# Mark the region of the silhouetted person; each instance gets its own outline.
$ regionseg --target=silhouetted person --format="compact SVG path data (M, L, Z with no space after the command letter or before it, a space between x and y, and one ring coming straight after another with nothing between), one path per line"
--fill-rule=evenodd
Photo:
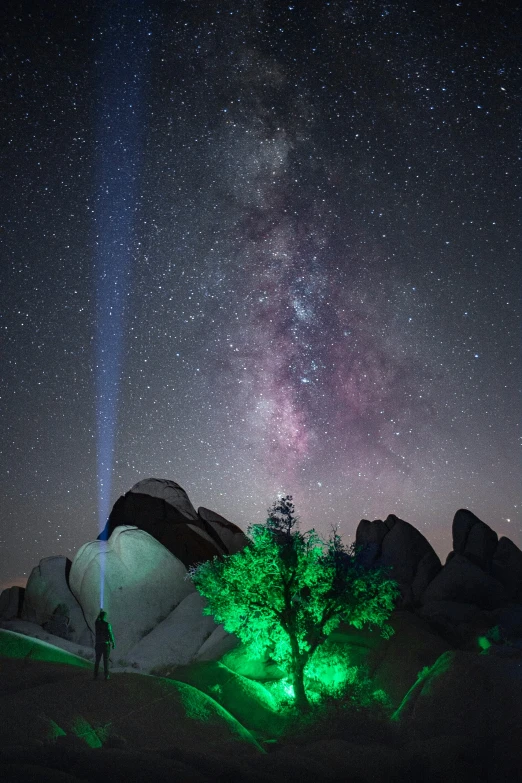
M100 612L95 622L95 655L94 678L96 679L98 674L99 666L101 658L103 657L104 671L105 680L109 680L109 656L111 645L114 650L115 644L114 637L110 623L106 619L107 613L101 608Z

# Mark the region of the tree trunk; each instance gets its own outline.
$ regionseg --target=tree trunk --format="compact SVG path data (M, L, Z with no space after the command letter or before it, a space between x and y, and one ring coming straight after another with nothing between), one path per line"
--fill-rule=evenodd
M304 681L304 669L306 661L299 651L298 643L295 636L292 634L290 635L292 654L292 673L295 702L298 709L304 712L310 711L310 703L305 692Z
M300 711L307 712L310 710L310 704L307 697L304 686L303 670L304 666L299 666L293 669L293 684L296 706Z

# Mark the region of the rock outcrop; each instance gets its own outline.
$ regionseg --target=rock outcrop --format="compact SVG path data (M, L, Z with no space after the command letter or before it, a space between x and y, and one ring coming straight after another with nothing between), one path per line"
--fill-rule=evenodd
M236 636L225 631L222 625L218 625L201 647L193 660L202 662L207 661L214 661L221 660L224 655L235 648L240 642Z
M25 588L17 586L11 586L11 587L4 589L0 595L0 621L12 620L20 617L22 611Z
M356 537L356 546L360 547L362 560L369 565L377 565L387 567L390 571L390 576L398 582L403 599L404 606L420 603L423 593L430 582L441 569L441 562L433 548L422 534L412 525L393 515L389 515L385 521L379 520L372 521L362 520L357 528Z
M522 702L522 680L519 660L509 660L462 651L448 651L441 655L431 668L423 672L404 700L396 716L402 720L415 720L415 734L425 737L456 734L480 738L488 742L508 736L519 738L522 731L522 712L519 706Z
M487 633L489 629L498 624L499 620L494 612L481 609L474 603L465 603L452 600L426 602L418 611L418 615L428 622L432 629L452 646L460 649L477 651L478 647L477 639L481 635Z
M506 537L501 537L493 554L491 562L491 575L499 581L504 587L507 597L511 600L522 602L522 552L511 540Z
M510 639L517 638L519 618L516 608L522 601L522 553L514 543L504 536L500 540L492 529L469 510L461 509L454 516L452 529L453 547L443 566L424 536L412 526L392 514L385 520L361 521L355 534L361 560L369 565L386 566L391 577L397 580L402 596L399 607L413 609L449 644L463 650L477 649L477 639L498 624L500 634Z
M217 535L221 546L224 550L226 554L234 554L242 550L249 541L243 531L222 516L213 511L199 506L198 511L199 518L213 529Z
M173 669L178 666L186 665L192 661L205 641L217 627L212 617L204 614L205 601L196 591L186 596L170 614L128 652L126 657L128 664L143 671Z
M25 637L27 641L23 643L29 645L36 640L43 642L38 647L40 658L43 654L43 660L53 660L56 653L56 648L71 654L79 658L84 661L89 661L94 659L94 649L91 641L86 645L81 645L66 639L60 636L56 636L44 629L38 624L19 619L15 620L3 622L0 632L5 631L13 632L17 636L21 636ZM4 655L5 648L0 645L0 649ZM24 652L24 656L31 657L33 656ZM22 649L23 645L18 649Z
M202 508L203 515L196 512L183 488L173 481L154 479L147 479L138 483L115 503L106 526L99 538L106 541L118 526L134 526L150 534L188 567L196 563L207 560L216 555L230 554L243 548L247 542L245 534L235 525L214 512Z
M88 625L92 631L100 608L101 585L103 585L105 606L116 637L117 649L114 657L121 658L148 633L154 629L187 595L196 589L188 578L185 565L151 535L137 528L117 526L108 541L98 540L90 542L81 547L73 561L69 577L71 589L83 608Z
M281 721L276 704L271 694L260 683L236 673L220 662L196 663L176 671L175 679L187 683L218 700L220 704L251 730L261 731L269 725L274 733Z
M483 610L493 610L507 605L510 601L522 599L522 553L510 539L503 537L499 540L495 531L468 510L460 509L455 514L452 527L453 539L453 551L449 554L445 564L426 589L423 596L423 604L430 604L444 602L454 602L458 604L471 604Z
M481 608L493 609L507 602L506 592L501 583L465 556L460 554L455 554L445 565L425 590L423 597L424 603L443 601L452 601L463 603L474 604Z
M470 511L466 509L459 509L454 516L452 528L454 554L461 555L484 571L489 572L492 559L498 544L498 536L488 525L483 522Z
M84 644L90 643L90 636L84 616L80 605L69 588L68 577L72 561L63 556L54 556L42 559L39 564L32 570L25 591L21 619L44 626L48 623L52 623L53 627L50 632L72 641ZM62 622L57 622L59 616Z
M90 668L92 664L82 655L76 654L77 646L60 638L48 640L40 638L41 628L35 625L35 629L31 628L34 624L23 621L16 621L8 624L10 628L0 628L0 658L5 659L12 658L25 661L47 661L57 663L66 663L75 667L86 669ZM58 642L60 646L54 645L54 641ZM6 690L2 688L2 696Z
M22 620L38 630L39 638L59 638L92 648L94 623L100 607L103 580L106 607L119 643L112 660L124 660L128 652L134 648L133 664L143 669L184 664L196 657L201 649L214 660L237 643L237 639L217 627L213 620L196 610L194 602L201 601L187 575L187 567L215 556L237 553L249 542L242 530L215 512L202 507L197 512L182 487L172 481L151 478L139 482L115 503L105 529L96 541L87 543L78 551L73 564L63 556L45 558L33 570L26 589L17 587L4 590L0 598L0 622ZM163 655L151 655L151 645L163 649ZM174 614L176 607L188 596L193 597Z
M233 649L225 653L220 660L222 664L232 671L248 679L252 679L261 682L269 682L283 678L285 674L268 656L263 658L257 658L253 657L252 652L246 646L239 644Z
M2 659L2 673L9 672L10 691L2 693L2 712L10 719L0 721L0 774L3 781L51 780L44 772L40 777L32 768L21 770L17 777L6 766L5 751L16 746L25 746L26 763L30 762L31 750L45 743L47 752L53 753L53 742L60 736L75 741L76 762L80 778L87 780L101 780L114 770L109 746L95 773L86 767L85 751L89 748L101 748L106 742L108 734L122 738L130 754L126 772L108 776L116 780L178 780L200 782L201 777L185 769L173 767L168 773L152 770L150 777L144 775L143 766L131 755L137 750L165 752L177 746L179 755L191 748L195 753L212 747L226 754L233 754L240 740L244 741L246 748L239 744L239 752L248 753L249 746L261 755L261 749L250 733L212 698L186 684L160 678L121 673L113 677L110 683L92 683L92 664L41 642L0 630L0 655ZM32 675L30 682L32 687L26 687L28 673ZM64 773L53 779L70 779Z
M247 541L242 531L214 512L199 507L197 513L181 487L173 482L150 480L141 482L115 504L106 532L109 539L89 542L79 550L71 567L65 558L46 558L32 571L22 615L32 621L20 619L21 592L14 587L0 595L0 640L2 708L10 719L0 724L0 778L5 780L100 779L110 773L114 779L180 779L204 783L219 779L252 782L313 778L318 781L359 780L363 783L387 783L391 780L422 780L426 782L518 781L522 767L522 552L469 511L458 510L453 523L453 549L444 566L419 530L394 515L372 522L363 519L356 533L361 561L387 567L400 586L403 600L389 619L395 634L385 639L377 632L341 624L324 643L325 661L332 654L368 679L369 693L394 707L396 721L382 720L376 704L367 712L346 699L339 709L303 727L286 742L286 726L279 700L284 674L268 657L253 660L250 651L203 613L204 602L187 577L187 566L207 557L240 551ZM92 681L92 648L66 639L76 606L91 628L99 610L101 585L116 638L110 683ZM264 753L256 740L275 743ZM140 524L130 526L123 523L130 518Z
M394 706L398 707L420 671L425 667L433 665L442 654L450 649L449 644L431 629L426 621L409 611L396 611L390 620L394 633L389 640L379 639L379 642L368 658L368 663L371 673L373 686L384 691Z

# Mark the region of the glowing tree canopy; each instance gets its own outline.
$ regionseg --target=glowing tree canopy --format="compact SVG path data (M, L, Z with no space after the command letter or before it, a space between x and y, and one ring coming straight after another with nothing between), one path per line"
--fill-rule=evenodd
M251 541L244 550L231 556L217 557L192 569L191 576L198 590L208 601L206 612L222 623L228 632L236 634L258 656L269 654L291 678L297 706L305 709L309 706L304 679L305 669L318 648L342 621L359 628L367 624L380 628L383 635L388 636L394 631L385 623L393 609L398 592L397 586L382 569L364 567L359 561L353 545L347 549L336 532L325 543L313 529L303 533L299 530L291 495L273 503L266 523L253 525L247 530Z

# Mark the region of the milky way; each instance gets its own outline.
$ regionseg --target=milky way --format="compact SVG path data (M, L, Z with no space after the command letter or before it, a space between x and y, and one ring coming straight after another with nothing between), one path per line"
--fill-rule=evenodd
M326 533L334 524L350 540L360 518L396 514L417 525L442 554L451 547L451 518L464 506L522 546L518 437L520 364L518 231L516 201L516 30L514 4L329 2L115 3L110 15L100 5L51 2L6 6L4 77L6 96L2 247L4 276L2 291L2 580L24 576L42 556L73 552L97 534L97 410L100 416L100 334L114 346L115 328L99 308L99 257L121 235L124 273L115 284L123 304L119 395L111 502L143 477L166 477L183 485L194 504L212 508L243 526L261 520L278 491L292 493L303 523ZM107 144L120 145L119 171L111 180L99 162L112 158ZM111 201L106 182L132 184ZM112 57L122 67L100 82L100 73ZM129 144L131 123L139 127Z

